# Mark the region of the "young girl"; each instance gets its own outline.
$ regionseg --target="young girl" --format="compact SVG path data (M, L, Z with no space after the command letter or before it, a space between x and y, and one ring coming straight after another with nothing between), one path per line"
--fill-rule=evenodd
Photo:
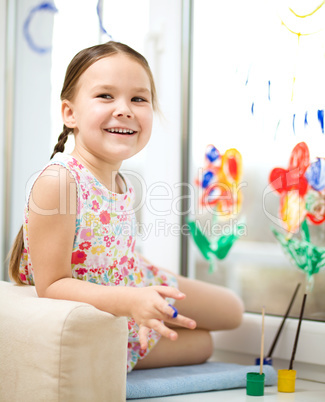
M157 109L156 93L152 74L145 58L124 44L112 42L82 50L73 59L68 67L61 95L62 104L63 130L59 137L50 161L34 183L26 206L24 223L13 246L9 269L11 278L21 284L35 285L39 297L80 301L92 304L97 308L115 315L128 317L129 334L127 368L129 373L133 368L145 368L202 363L212 355L212 344L209 331L237 327L241 321L243 306L239 298L227 289L175 275L170 272L150 265L135 249L135 218L132 209L134 190L127 178L118 173L122 162L142 150L149 140L152 127L153 111ZM69 133L74 133L75 147L70 155L62 153Z

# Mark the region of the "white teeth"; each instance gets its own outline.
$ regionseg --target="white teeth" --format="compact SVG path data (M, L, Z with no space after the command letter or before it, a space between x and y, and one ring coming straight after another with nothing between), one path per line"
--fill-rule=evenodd
M127 129L111 128L106 130L113 133L117 132L115 133L128 134L133 134L134 132L133 130Z

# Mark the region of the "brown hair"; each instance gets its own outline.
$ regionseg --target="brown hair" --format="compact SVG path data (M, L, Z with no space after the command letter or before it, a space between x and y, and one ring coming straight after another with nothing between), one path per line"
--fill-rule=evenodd
M147 60L139 53L125 44L118 42L110 41L103 44L93 46L85 49L76 54L68 66L65 77L60 97L61 101L73 99L80 76L93 64L100 59L116 54L123 54L128 56L138 63L144 68L148 75L151 87L151 98L153 110L157 111L158 107L157 96L153 76ZM24 249L23 230L22 225L10 252L9 271L9 276L18 284L24 284L20 278L19 271L21 256ZM50 159L52 159L57 152L64 152L65 146L68 136L73 130L63 124L63 130L59 136Z

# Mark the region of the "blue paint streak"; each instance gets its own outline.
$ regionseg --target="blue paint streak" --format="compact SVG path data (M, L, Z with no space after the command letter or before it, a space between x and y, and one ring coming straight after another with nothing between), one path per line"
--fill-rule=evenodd
M248 84L250 75L251 67L252 67L250 64L247 74L247 76L245 84L246 86Z
M254 101L251 106L251 113L254 114Z
M293 131L295 135L295 120L296 114L293 114L293 124L292 122L293 126Z
M270 79L268 82L268 100L270 100Z
M324 135L324 110L318 110L317 116L321 126L322 132Z
M99 23L101 32L104 34L108 35L111 40L112 38L112 37L106 30L103 25L102 20L102 1L104 0L98 0L97 7L96 7Z
M304 126L306 127L307 124L308 126L307 114L307 110L305 113Z
M29 27L32 20L36 13L43 11L49 11L53 13L59 12L58 11L58 10L54 4L49 2L43 2L33 8L32 9L29 13L24 23L23 28L23 34L30 48L37 53L42 54L50 52L52 48L51 46L47 47L42 47L37 45L32 38L29 31Z

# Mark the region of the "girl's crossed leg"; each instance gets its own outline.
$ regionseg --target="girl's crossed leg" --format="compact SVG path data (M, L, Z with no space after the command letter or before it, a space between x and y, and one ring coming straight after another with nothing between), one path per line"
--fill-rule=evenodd
M175 302L175 306L178 310L179 314L189 317L195 320L197 324L197 328L193 330L185 329L176 326L172 328L178 333L178 337L176 341L172 341L167 338L162 337L158 343L146 357L138 362L135 368L139 369L180 365L199 364L205 361L212 355L213 349L212 340L209 331L232 329L240 325L244 308L242 302L239 297L230 290L226 288L200 281L178 276L178 287L180 291L186 294L185 300Z

